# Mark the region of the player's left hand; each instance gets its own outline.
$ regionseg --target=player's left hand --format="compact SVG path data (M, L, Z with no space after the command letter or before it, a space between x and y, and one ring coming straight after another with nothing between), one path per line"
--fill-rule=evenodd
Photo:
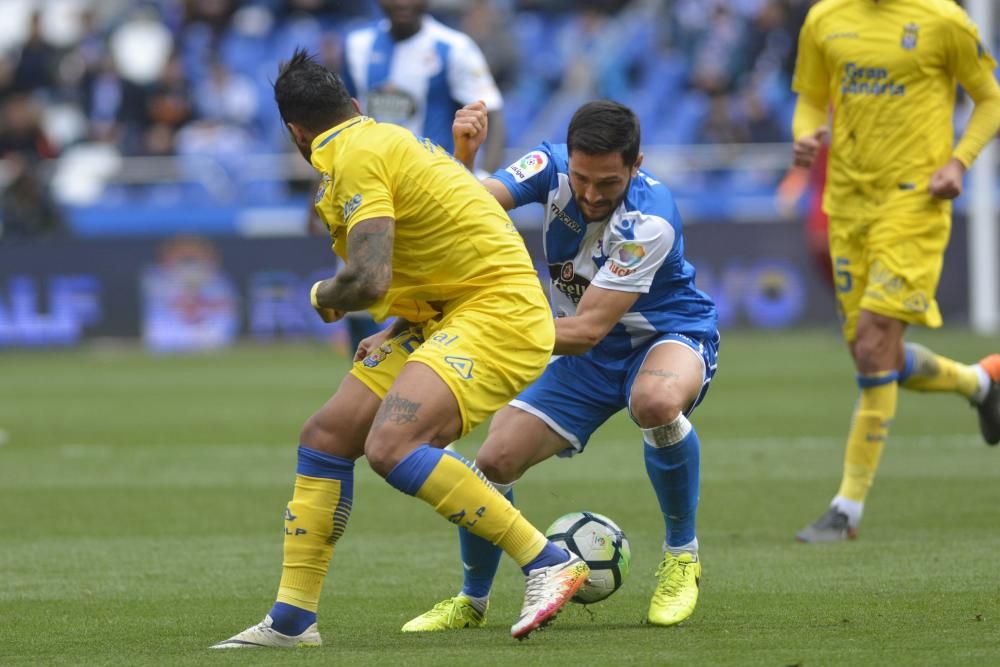
M932 175L929 185L930 194L934 197L940 199L955 199L962 193L963 179L966 169L963 163L955 158L951 158L946 164Z
M485 103L478 101L463 107L456 112L452 127L453 137L456 147L456 157L461 153L467 153L474 156L487 137L488 131L487 109Z
M325 323L332 323L341 319L346 315L346 311L329 308L319 305L317 297L317 292L323 281L318 281L312 287L310 293L310 303Z

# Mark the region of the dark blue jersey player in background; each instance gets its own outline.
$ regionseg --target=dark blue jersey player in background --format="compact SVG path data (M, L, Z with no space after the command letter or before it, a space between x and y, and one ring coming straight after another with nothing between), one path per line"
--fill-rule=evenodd
M593 431L624 407L641 431L646 468L665 520L664 553L648 615L649 623L668 627L689 618L696 605L701 574L695 523L699 494L699 440L688 417L704 396L716 368L718 343L716 308L710 298L695 287L695 268L685 260L680 213L668 188L642 169L639 121L630 109L614 102L598 101L582 105L571 121L566 144L543 143L516 162L483 182L506 210L536 202L544 205L544 249L551 276L551 298L556 318L555 357L541 377L495 416L475 463L497 489L510 497L511 487L531 466L554 455L570 456L583 451ZM499 549L465 531L459 532L466 579L460 593L406 624L403 631L430 631L483 625L490 591L499 560ZM456 156L470 167L488 131L484 105L477 103L459 110L454 121Z

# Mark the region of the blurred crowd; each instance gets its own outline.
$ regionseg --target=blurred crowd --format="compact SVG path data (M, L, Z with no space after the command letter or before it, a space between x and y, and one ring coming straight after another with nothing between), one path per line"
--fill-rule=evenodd
M0 179L4 235L55 233L64 225L45 184L52 177L58 202L86 203L110 194L78 178L60 180L49 158L86 159L90 175L114 169L120 156L208 156L234 166L247 154L284 152L290 148L270 97L277 64L299 44L316 53L331 69L341 70L344 34L382 16L376 0L5 0L0 32ZM504 95L508 146L529 146L543 137L561 136L570 115L582 100L601 95L630 104L642 119L645 145L788 141L792 99L789 89L797 33L811 0L440 0L430 2L433 15L470 35L480 46Z

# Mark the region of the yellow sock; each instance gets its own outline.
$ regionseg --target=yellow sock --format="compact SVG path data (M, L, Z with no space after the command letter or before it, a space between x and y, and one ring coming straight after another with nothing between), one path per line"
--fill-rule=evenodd
M342 494L343 482L338 479L320 478L297 474L293 498L287 507L285 517L284 557L282 575L279 586L277 601L316 612L324 579L337 541L343 532L350 513L352 500L348 494Z
M955 392L971 399L979 390L979 375L974 365L967 365L939 355L919 344L907 343L905 347L906 351L906 363L900 381L901 386L907 389L926 392Z
M888 434L889 426L895 414L898 390L896 372L891 372L858 377L862 388L858 405L853 416L846 449L843 478L837 495L862 504L872 484Z
M547 543L546 538L502 495L486 482L485 477L462 459L445 452L414 495L431 505L437 513L458 525L502 548L522 567L539 555Z

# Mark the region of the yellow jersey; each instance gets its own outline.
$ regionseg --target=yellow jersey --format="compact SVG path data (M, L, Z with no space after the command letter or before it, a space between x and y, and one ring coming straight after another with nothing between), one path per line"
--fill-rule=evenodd
M314 205L331 233L334 251L349 264L347 238L354 225L371 218L388 217L396 221L390 290L368 310L378 321L394 315L419 324L440 314L447 304L483 288L539 286L538 278L522 239L502 207L477 179L445 150L401 127L359 115L317 136L312 145L311 163L323 175Z
M856 216L888 211L907 217L950 211L950 202L929 197L927 186L931 175L951 158L954 140L952 123L957 81L970 91L997 85L992 72L997 63L979 41L976 26L953 0L822 0L810 10L800 34L793 89L816 103L833 105L832 141L823 209L831 216ZM970 157L954 154L968 165Z

